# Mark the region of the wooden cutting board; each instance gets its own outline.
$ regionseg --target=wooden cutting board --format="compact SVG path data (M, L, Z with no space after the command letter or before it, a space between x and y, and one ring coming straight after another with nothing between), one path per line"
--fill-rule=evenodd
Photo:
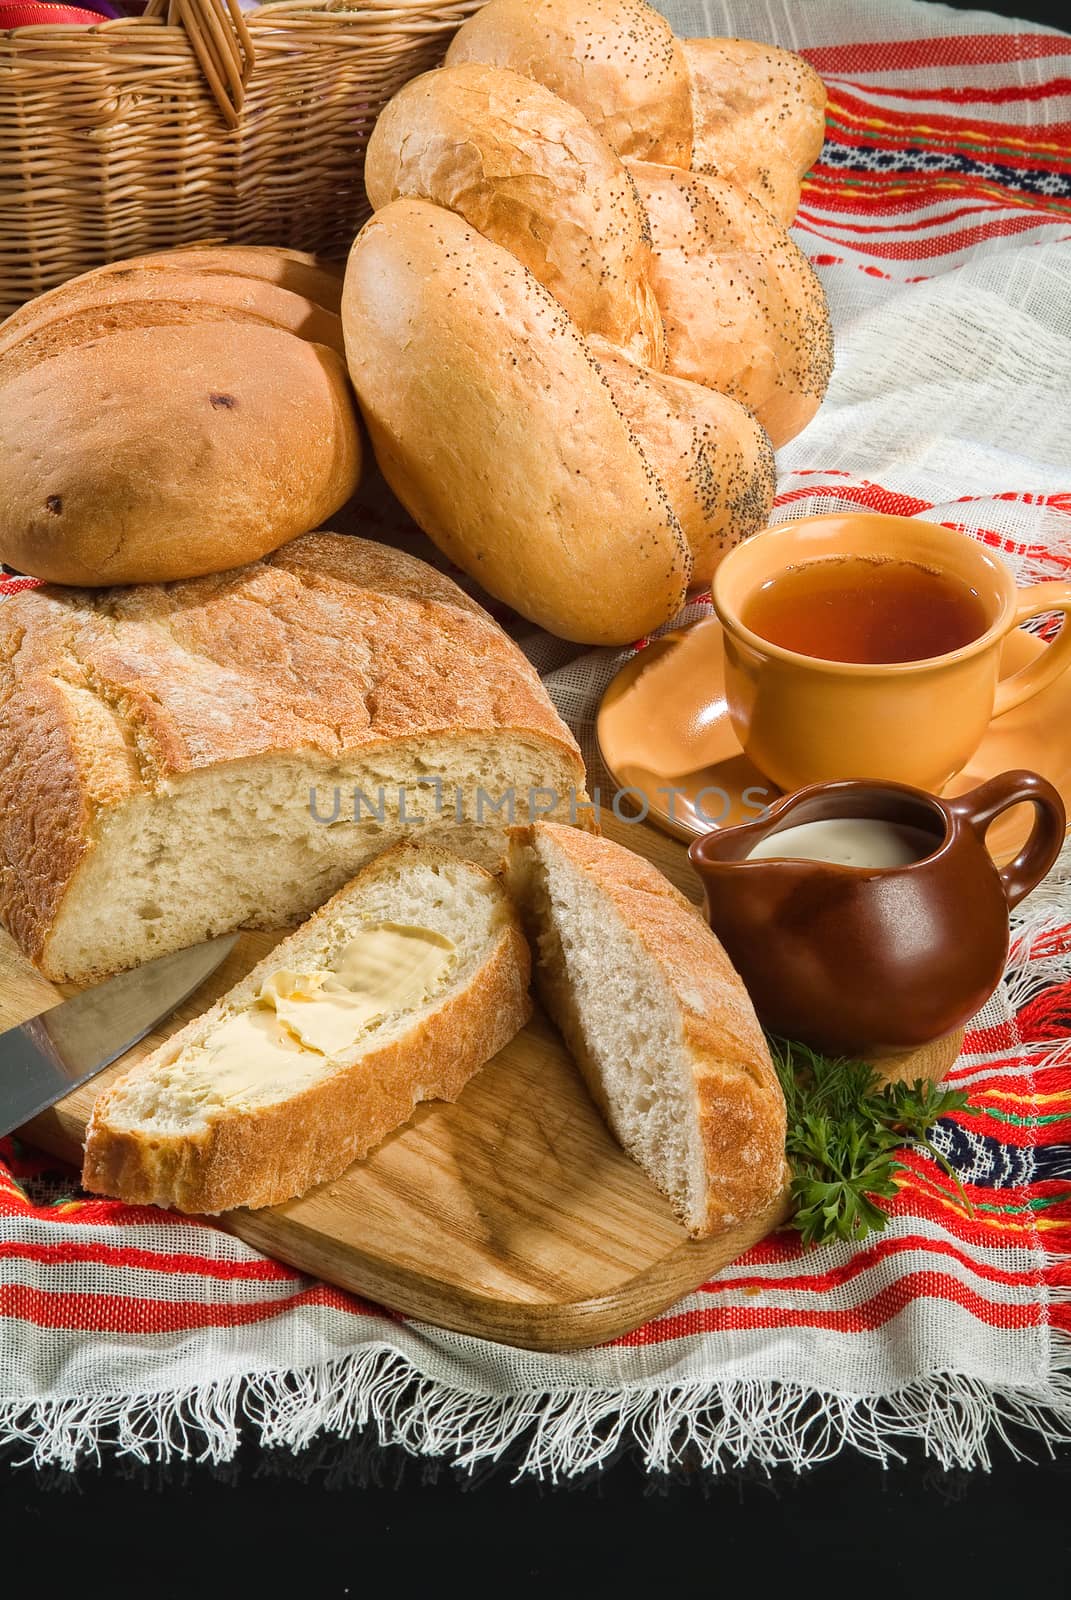
M455 1105L426 1104L366 1160L297 1201L262 1211L238 1210L218 1220L223 1227L273 1257L400 1312L450 1329L539 1350L565 1350L611 1339L633 1329L705 1281L783 1220L784 1201L747 1225L705 1241L689 1241L665 1202L611 1139L554 1027L538 1012L529 1026L475 1077ZM106 1084L224 992L269 951L280 935L244 935L228 960L174 1017L111 1068L25 1127L26 1140L77 1164L93 1098ZM7 936L0 933L0 1027L10 1027L54 1003L59 992L31 968ZM605 830L652 859L692 898L700 898L683 846L643 824L611 823ZM957 1056L961 1035L882 1064L887 1076L939 1079Z

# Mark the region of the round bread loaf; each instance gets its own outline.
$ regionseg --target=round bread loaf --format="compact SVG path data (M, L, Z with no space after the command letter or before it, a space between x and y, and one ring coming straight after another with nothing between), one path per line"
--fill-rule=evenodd
M443 551L499 598L562 637L593 644L625 644L667 619L682 603L691 565L688 548L659 477L642 452L586 344L563 307L510 252L484 238L454 213L423 201L404 199L388 204L365 225L353 247L346 276L343 311L348 360L380 466L396 495Z
M342 353L339 277L299 253L239 248L169 252L99 268L30 303L0 327L0 559L23 572L61 583L84 586L166 581L220 571L257 559L331 516L355 491L360 473L360 435Z
M447 66L474 61L512 69L542 84L580 110L618 155L688 167L692 150L691 78L682 46L664 17L641 0L489 0L457 32L446 55Z

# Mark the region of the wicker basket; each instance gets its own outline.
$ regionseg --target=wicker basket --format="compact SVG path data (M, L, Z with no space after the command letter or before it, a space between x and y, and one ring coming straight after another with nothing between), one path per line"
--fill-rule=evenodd
M402 5L363 0L358 11L284 0L241 15L234 0L172 0L170 14L84 27L38 26L0 32L0 315L6 315L28 298L106 261L202 239L281 245L343 255L368 209L362 179L364 146L379 110L404 81L438 63L453 33L482 0L410 0Z

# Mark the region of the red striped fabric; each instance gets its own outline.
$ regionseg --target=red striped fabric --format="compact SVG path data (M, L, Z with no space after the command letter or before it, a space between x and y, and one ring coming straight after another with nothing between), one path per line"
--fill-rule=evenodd
M1061 33L1021 33L1000 32L994 33L826 46L805 48L802 52L824 78L853 73L894 73L910 85L910 74L924 67L938 67L986 65L1002 66L1020 61L1048 59L1060 60L1071 56L1071 38Z

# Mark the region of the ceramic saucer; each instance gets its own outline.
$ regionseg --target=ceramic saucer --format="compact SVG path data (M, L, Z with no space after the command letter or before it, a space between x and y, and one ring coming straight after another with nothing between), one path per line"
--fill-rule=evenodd
M721 624L713 616L661 637L632 657L617 674L604 693L597 719L597 736L602 757L614 781L642 808L646 802L649 820L683 840L754 819L782 792L746 758L731 728L725 697ZM943 789L946 796L956 795L1005 770L1022 767L1039 772L1055 785L1071 814L1071 671L1021 705L993 721L970 763ZM1030 832L1032 810L1024 804L1000 816L990 830L987 844L1000 863L1013 858ZM1017 672L1048 646L1036 636L1016 630L1004 642L1001 677Z

